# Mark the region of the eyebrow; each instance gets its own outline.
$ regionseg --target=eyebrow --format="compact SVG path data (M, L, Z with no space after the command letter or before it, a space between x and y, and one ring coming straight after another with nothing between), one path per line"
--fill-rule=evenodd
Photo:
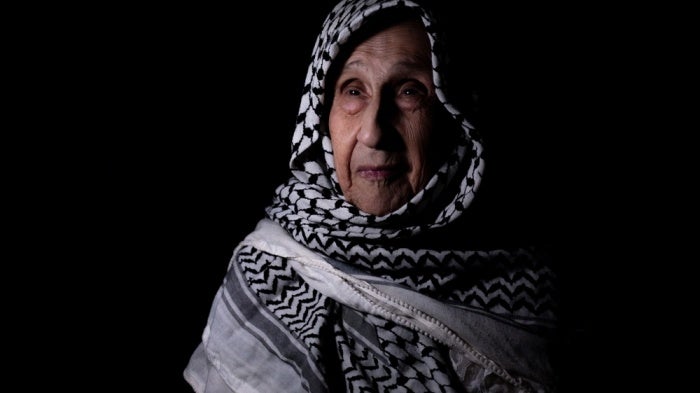
M409 60L404 60L406 61L401 61L393 65L391 69L396 69L415 70L419 71L430 70L431 66L430 62L425 62ZM368 68L362 60L355 60L345 64L341 71L354 68L365 69Z

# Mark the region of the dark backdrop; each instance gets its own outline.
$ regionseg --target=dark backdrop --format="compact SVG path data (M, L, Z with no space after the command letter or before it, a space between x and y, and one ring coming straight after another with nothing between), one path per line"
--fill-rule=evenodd
M93 232L100 297L105 304L96 317L105 329L106 344L97 346L101 357L127 358L96 368L98 378L127 386L150 386L155 391L188 392L181 374L202 333L212 298L223 277L233 248L261 217L276 185L285 179L291 135L312 45L331 1L313 1L293 13L260 4L241 9L186 5L113 10L90 24L100 36L86 41L95 54L86 67L94 78L95 100L87 105L95 125L90 160L98 183ZM480 93L480 123L491 153L491 171L513 181L496 196L507 211L526 211L527 225L555 234L561 250L571 251L562 265L570 307L570 360L575 367L567 383L570 391L584 391L591 371L587 356L596 349L592 338L599 319L592 311L606 296L606 282L593 273L608 262L595 256L607 233L585 231L587 223L596 221L608 179L599 175L606 152L600 136L608 127L600 121L618 92L601 80L617 70L610 60L616 50L596 33L611 22L594 9L541 9L528 5L490 7L472 3L464 11L448 13L451 28L465 49L459 60L466 71L474 73L473 87Z

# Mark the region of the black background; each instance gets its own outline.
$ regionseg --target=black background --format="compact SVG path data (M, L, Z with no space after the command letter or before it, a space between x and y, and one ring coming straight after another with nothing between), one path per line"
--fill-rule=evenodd
M243 8L173 5L82 10L91 16L61 27L66 34L44 37L57 56L46 56L66 73L57 72L57 88L81 97L60 116L73 132L62 134L62 142L75 140L76 147L65 150L69 166L53 170L57 184L75 183L80 192L53 199L48 209L60 207L51 229L68 237L86 263L67 269L88 279L65 280L66 301L80 305L51 316L71 332L55 353L57 365L75 348L87 349L76 374L131 391L189 392L181 373L199 340L214 295L235 245L260 219L276 185L284 179L299 98L316 33L333 1L312 1L283 11L268 4L249 4ZM633 311L614 288L623 271L635 261L620 260L618 231L630 208L618 190L639 178L619 175L633 166L619 152L630 147L628 135L636 130L629 108L648 87L629 72L646 40L627 24L631 14L589 4L561 6L487 5L476 2L446 14L464 52L458 60L474 76L473 85L480 95L480 125L490 153L486 175L508 179L495 195L505 212L527 211L522 229L544 227L569 258L561 263L566 286L570 345L565 391L586 391L616 366L627 324L617 322ZM70 222L80 230L67 234L63 222ZM63 95L55 92L50 97L59 102ZM444 1L444 10L457 6Z

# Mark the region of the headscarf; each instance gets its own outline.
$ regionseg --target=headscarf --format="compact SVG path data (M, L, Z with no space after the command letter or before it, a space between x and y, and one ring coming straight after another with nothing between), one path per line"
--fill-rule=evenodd
M348 0L339 2L324 21L322 30L316 40L306 79L292 142L292 154L289 164L293 177L276 189L274 201L267 209L267 216L282 225L297 241L332 259L358 267L436 297L515 316L553 318L555 309L551 270L529 249L499 250L440 250L406 247L407 241L452 223L469 207L479 186L484 168L483 149L478 133L457 107L451 104L446 92L445 64L448 60L440 27L429 10L412 1L397 0L379 1ZM414 12L426 28L432 53L432 73L436 94L441 105L459 126L460 132L450 153L426 186L401 207L383 216L376 216L361 211L344 198L335 171L330 138L325 130L324 115L329 109L327 77L333 62L369 18L383 11L403 8Z

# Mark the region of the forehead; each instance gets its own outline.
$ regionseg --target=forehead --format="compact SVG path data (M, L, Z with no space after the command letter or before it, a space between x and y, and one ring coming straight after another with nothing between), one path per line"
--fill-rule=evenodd
M396 24L393 24L377 31L360 42L355 46L347 60L343 64L341 72L351 69L365 69L370 63L383 67L397 67L409 70L427 71L431 68L429 40L422 24L415 20L407 20Z
M407 19L378 29L366 35L359 42L357 46L372 45L380 43L408 43L417 48L428 49L428 39L427 34L423 25L420 21L413 19Z
M429 58L430 51L428 37L422 24L415 20L407 20L396 24L389 26L374 33L358 44L354 49L351 56L358 53L371 53L375 52L379 55L404 55L408 57L415 57L416 60Z

